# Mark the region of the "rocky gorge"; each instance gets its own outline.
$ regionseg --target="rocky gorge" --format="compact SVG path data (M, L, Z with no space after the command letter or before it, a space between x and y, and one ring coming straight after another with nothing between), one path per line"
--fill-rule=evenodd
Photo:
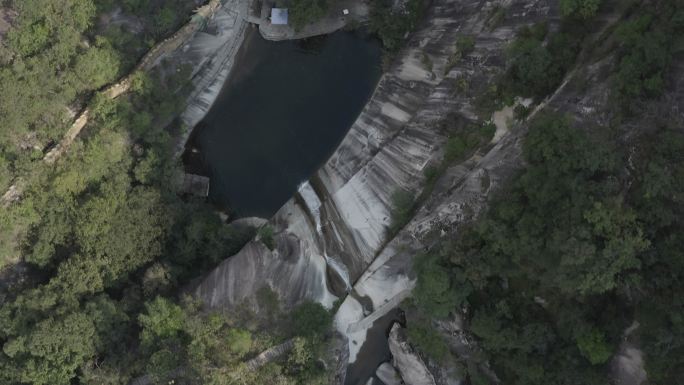
M29 0L2 5L25 14L11 32L39 42L45 20L59 20L74 9L84 10L83 17L50 26L70 39L53 39L33 52L10 34L0 49L4 88L27 91L14 112L11 98L2 99L4 127L0 152L0 185L11 186L0 202L0 383L15 384L145 384L528 385L635 385L675 383L684 375L684 258L684 98L684 5L678 0L344 0L334 3L306 0L261 1L255 0L138 0L121 4L91 0ZM289 8L292 25L269 21L272 7ZM27 132L19 131L8 117L22 117L21 107L35 114L20 120ZM53 83L35 83L38 73ZM51 115L55 124L39 127Z
M416 279L411 267L414 256L429 248L441 235L475 219L483 211L489 198L522 166L521 143L527 129L524 122L514 122L510 114L491 115L478 107L478 100L505 70L505 50L520 27L546 21L552 31L560 26L558 2L551 0L518 0L495 2L434 0L424 20L381 79L373 95L333 155L267 223L276 231L273 249L257 237L211 272L191 291L209 307L228 309L247 303L258 312L256 293L266 286L275 292L286 309L304 300L313 300L336 310L335 327L339 335L337 381L344 384L349 367L356 363L370 329L411 294ZM562 111L578 122L598 122L606 125L609 120L606 73L611 69L610 57L591 61L584 51L577 65L547 99L531 106L532 116L544 110ZM439 123L454 116L461 125L496 120L497 131L492 142L464 161L447 167L407 224L395 234L390 232L393 194L401 190L418 197L426 187L425 170L441 162L449 135ZM407 384L457 384L463 380L453 368L437 368L424 362L401 341L399 326L395 324L389 337L394 369L378 362L377 378L400 377ZM183 118L190 127L205 113L227 75L225 61L209 59L208 77L197 71L199 88ZM620 6L596 19L597 31L591 38L599 42L602 35L619 17ZM463 34L475 38L474 50L461 58L454 43ZM437 326L443 334L459 335L458 323ZM450 345L457 351L468 342L455 337ZM679 100L677 91L669 97ZM211 23L221 23L219 16ZM589 78L592 86L584 86Z
M464 124L490 119L478 115L474 101L504 69L504 49L519 27L554 18L557 6L551 1L516 1L500 4L471 1L433 1L424 22L382 78L372 97L334 154L310 180L301 185L297 194L281 208L269 222L275 230L275 247L271 250L257 239L249 243L237 254L228 258L202 281L193 292L212 308L228 308L247 302L256 306L255 293L266 285L276 292L286 309L308 298L331 308L336 300L342 301L336 316L336 327L346 342L339 357L350 364L355 362L369 328L410 294L415 279L411 271L413 255L429 245L431 235L473 218L483 207L488 197L520 164L520 133L501 126L495 142L463 163L450 167L439 180L434 191L407 226L392 238L388 238L393 194L400 189L418 195L425 185L424 169L441 161L448 134L439 128L439 122L456 113ZM463 34L475 36L475 50L454 64L455 40ZM492 26L492 19L501 7L506 6L506 17ZM344 383L346 364L342 362L338 379ZM464 80L470 85L467 91L462 88ZM427 67L424 57L432 64Z

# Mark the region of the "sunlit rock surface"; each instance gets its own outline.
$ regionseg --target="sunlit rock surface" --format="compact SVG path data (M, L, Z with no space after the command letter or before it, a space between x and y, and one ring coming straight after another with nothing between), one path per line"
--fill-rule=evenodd
M185 66L192 68L192 77L193 91L187 99L187 105L181 116L181 120L186 128L193 128L205 116L216 99L232 68L236 54L243 41L245 32L248 27L246 19L249 4L249 0L226 0L209 21L204 29L194 35L192 39L177 50L159 59L165 61L172 62L176 67ZM189 129L179 142L177 151L181 153L190 133Z
M280 213L293 221L280 223L279 232L274 237L274 250L270 249L260 241L251 241L237 254L226 260L207 276L196 290L195 294L211 307L226 307L244 303L253 305L258 310L254 295L260 289L266 287L273 289L279 295L283 308L289 308L303 298L311 299L330 307L336 298L327 290L326 262L322 255L314 234L305 234L316 229L307 223L308 217L302 211L302 207L290 201L281 209ZM301 234L305 236L298 237L293 234Z

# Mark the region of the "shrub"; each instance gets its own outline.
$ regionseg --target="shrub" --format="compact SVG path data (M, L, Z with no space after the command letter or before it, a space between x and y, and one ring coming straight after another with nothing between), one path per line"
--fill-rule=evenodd
M332 316L321 304L313 302L304 302L296 307L292 313L292 325L294 333L299 336L305 337L310 339L323 337L330 329L332 325Z
M259 229L258 234L259 239L269 250L273 250L275 248L274 233L273 227L269 225L265 225Z
M432 358L440 362L444 362L449 357L449 349L445 342L439 333L427 321L422 324L409 325L407 329L407 333L410 341L418 347L423 352Z
M250 351L252 344L252 336L250 332L246 330L242 329L230 329L227 333L226 338L226 342L229 350L233 353L239 356L243 356Z
M417 282L413 294L417 304L428 316L439 318L446 318L455 308L461 304L470 291L467 284L463 283L462 287L457 291L455 285L451 283L457 279L456 275L452 273L440 263L438 256L432 255L422 255L415 258L414 266L417 276Z
M413 194L403 189L398 189L392 194L391 199L392 208L391 209L391 221L389 229L390 233L395 233L407 223L411 218L415 202L415 198Z
M386 51L392 53L398 51L402 45L406 35L414 30L423 14L424 7L423 0L408 0L404 9L400 10L395 10L393 6L394 2L390 0L372 0L371 4L370 19L370 27L373 32L377 33L381 40Z
M560 6L561 12L564 16L569 17L579 17L584 19L588 19L594 16L598 10L602 0L560 0Z
M461 55L466 55L473 51L475 46L475 39L471 36L462 35L457 38L456 46Z
M153 300L145 304L146 312L138 317L139 323L142 328L141 337L141 341L144 346L152 346L157 343L164 340L177 338L184 328L185 322L185 314L182 308L164 297L157 297Z
M447 141L445 151L445 161L449 162L453 161L463 156L467 149L467 144L461 136L450 137Z
M328 9L328 2L325 0L293 0L289 9L289 19L296 31L298 31L308 24L315 22L322 18L326 13Z
M662 6L664 11L657 15L647 12L636 18L620 25L616 32L617 38L621 44L619 55L619 61L614 81L614 90L623 107L630 107L631 102L643 97L652 98L659 96L664 91L665 77L672 58L672 50L677 43L682 41L681 37L684 30L684 6L671 4Z
M577 338L577 345L582 355L590 361L594 365L602 364L608 361L608 360L612 355L613 349L605 340L605 335L595 328L590 331L583 334Z

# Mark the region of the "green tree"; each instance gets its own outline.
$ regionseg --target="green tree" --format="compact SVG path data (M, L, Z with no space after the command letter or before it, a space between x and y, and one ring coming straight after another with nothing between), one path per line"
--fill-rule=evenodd
M292 24L296 32L299 31L308 24L318 21L326 15L329 5L327 0L293 0L289 9L289 20Z
M586 19L593 17L597 12L601 4L601 0L560 0L560 7L561 11L564 16L577 16Z
M612 356L613 350L610 345L606 342L605 337L598 329L593 329L581 335L577 339L577 345L582 355L590 361L592 365L602 364L608 361L608 359Z
M310 302L304 302L293 309L292 314L292 327L295 334L301 336L309 338L321 338L329 331L332 325L332 315L323 306L318 303Z
M240 329L230 329L226 334L226 342L230 351L239 356L243 356L251 350L252 342L252 336L250 332L246 330Z
M414 267L417 274L417 282L413 294L418 304L429 316L439 318L446 318L450 312L455 311L461 302L471 293L466 282L461 282L463 286L454 284L453 277L448 269L440 265L438 257L431 255L423 255L415 258Z
M395 233L408 223L410 219L414 208L415 198L411 192L402 189L398 189L391 195L391 204L390 223L388 231L391 234Z
M383 48L390 53L396 53L402 46L407 34L415 30L424 13L424 4L423 0L409 0L401 10L396 10L391 0L373 0L370 4L370 26L371 30L378 34L383 44Z
M119 73L120 67L120 61L118 53L111 48L100 42L101 43L89 49L83 54L78 56L74 69L74 73L78 78L81 85L81 89L88 90L97 89L115 80Z
M40 385L67 385L76 374L76 371L83 361L95 354L95 328L91 320L84 313L71 313L62 317L56 318L51 317L38 323L34 329L27 334L16 337L5 343L3 350L16 366L12 371L17 374L14 382L30 383Z
M176 339L180 337L185 325L185 314L182 308L169 300L162 297L157 297L153 300L145 304L145 313L139 315L138 319L139 323L142 328L140 339L143 346L150 347L154 346L161 340Z
M427 354L432 358L440 362L444 362L449 356L449 348L441 335L428 323L430 322L425 320L426 324L416 324L410 325L407 329L408 336L411 342L416 345L419 349Z

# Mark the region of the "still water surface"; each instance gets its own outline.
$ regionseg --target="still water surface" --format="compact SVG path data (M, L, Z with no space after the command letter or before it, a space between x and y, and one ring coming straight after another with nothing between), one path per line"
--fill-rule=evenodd
M231 210L236 216L253 216L270 217L292 196L300 183L308 179L332 154L370 97L381 75L381 48L377 40L351 32L338 32L328 36L297 41L271 42L263 39L253 30L248 35L237 59L234 71L209 113L196 129L187 147L184 159L188 171L207 175L211 177L210 200L220 207Z

